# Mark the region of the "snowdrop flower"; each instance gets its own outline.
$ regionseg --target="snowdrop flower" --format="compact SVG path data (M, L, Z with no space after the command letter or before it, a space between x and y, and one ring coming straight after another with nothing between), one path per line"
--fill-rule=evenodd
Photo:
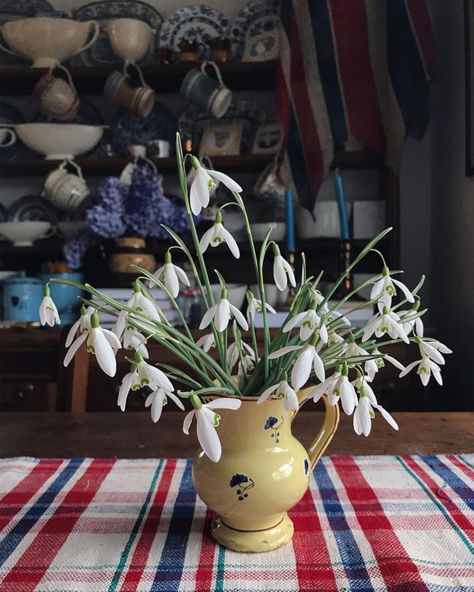
M247 318L249 323L254 323L256 313L260 313L263 309L262 306L262 302L255 297L253 293L249 291L247 294L248 307L247 308ZM265 303L265 307L271 314L276 314L276 310L271 306L267 303Z
M420 339L417 339L418 346L422 357L427 357L438 364L445 365L445 360L442 353L447 354L453 353L447 346L436 340L428 341Z
M151 406L151 414L152 420L155 424L160 419L162 412L163 406L167 404L167 399L169 398L174 401L177 406L182 410L184 410L184 406L180 399L173 393L162 388L158 388L158 389L152 392L147 398L145 402L145 407Z
M339 399L338 394L333 394L339 379L341 376L341 372L338 370L331 376L312 389L309 393L307 397L308 399L312 398L314 402L319 401L324 394L328 394L328 399L331 405L335 405Z
M135 353L135 362L132 370L123 377L118 396L117 404L124 412L128 395L130 390L137 390L146 386L155 391L162 389L167 393L174 392L174 387L164 372L144 361L143 356L138 352Z
M353 423L354 431L359 435L364 434L366 437L370 435L372 419L376 416L372 408L378 409L382 416L393 429L398 430L398 425L391 415L380 405L373 401L366 395L360 397L359 402L353 416Z
M273 243L274 262L273 265L273 275L276 286L280 291L284 291L287 287L288 281L292 287L296 287L296 281L293 269L289 263L281 256L279 246Z
M351 340L348 345L347 349L344 353L344 357L348 358L352 358L364 356L370 356L370 352L359 346L355 341L356 340Z
M437 363L429 359L427 356L423 356L421 360L417 360L409 364L399 375L400 378L406 375L413 369L417 366L417 372L420 377L421 381L424 386L427 386L429 382L432 374L439 385L443 384L441 373L441 369Z
M214 462L218 462L221 456L222 450L221 444L216 429L219 425L220 417L213 409L226 409L235 410L239 409L241 405L241 401L237 399L223 398L219 398L203 404L197 395L191 395L190 400L194 409L187 414L184 420L183 427L184 434L188 435L192 420L195 415L197 423L197 434L198 440L205 454Z
M382 273L382 278L376 281L371 289L370 300L375 300L380 302L389 308L391 305L392 299L397 293L397 287L402 291L408 302L413 303L415 300L409 289L401 282L395 279L390 276L388 267L384 266Z
M340 327L344 324L347 328L351 326L351 322L348 318L337 311L333 310L329 312L325 318L325 324L332 324L331 328L333 331L336 327Z
M235 341L228 348L226 357L229 370L232 370L235 365L240 358L240 354L242 353L246 370L252 365L247 362L255 363L255 355L254 351L251 346L242 341L239 341L242 347L241 351L239 347ZM249 360L245 360L246 357Z
M295 390L299 390L308 380L313 368L316 375L320 381L325 381L325 372L324 365L316 349L315 344L311 344L303 346L286 346L270 354L268 359L275 359L292 352L301 350L294 364L291 375L291 384Z
M90 329L82 332L70 346L67 352L63 363L66 368L83 343L87 340L87 351L95 355L100 368L108 375L112 377L116 374L116 364L115 351L122 346L116 335L111 331L101 328L98 315L94 311L90 318Z
M226 243L233 256L237 259L240 257L240 253L239 248L235 240L229 231L222 225L222 215L220 209L216 215L214 225L204 233L200 241L201 252L204 253L209 246L216 247L222 243Z
M190 283L187 275L183 269L172 263L172 257L170 251L168 250L165 255L165 261L164 265L157 269L153 275L159 280L162 280L164 284L171 294L174 299L179 295L179 285L180 281L185 287L190 287ZM150 280L149 285L153 284Z
M112 328L112 331L123 344L123 348L129 350L135 350L140 352L144 358L148 358L149 354L145 344L146 340L145 336L133 327L127 324L128 314L126 311L120 311L116 322Z
M223 288L221 295L221 299L215 304L208 309L204 315L199 328L201 330L207 327L214 321L217 331L222 332L227 328L228 324L232 317L236 320L241 327L246 331L248 330L248 325L245 318L238 308L231 304L227 298L227 289Z
M292 410L297 411L299 407L299 401L296 392L291 387L286 380L282 380L281 382L268 388L261 394L257 400L257 405L261 404L273 395L273 398L282 399L284 408L288 411Z
M196 172L190 188L190 203L191 209L194 215L199 215L202 208L209 206L210 196L210 190L214 187L216 183L220 182L228 188L232 192L242 193L242 187L229 177L223 173L212 170L204 169L196 157L191 156L191 163Z
M399 316L395 312L391 311L384 305L382 312L376 314L369 322L365 328L362 338L362 342L367 341L375 332L375 336L379 338L387 334L393 339L401 338L405 343L409 343L409 339L404 330L403 329Z
M389 355L381 353L377 348L372 351L372 355L381 356L376 358L366 361L364 365L364 370L367 375L368 380L372 381L377 373L381 368L385 367L385 361L390 363L400 370L402 371L406 368L395 358Z
M335 405L340 399L344 412L349 415L352 414L357 404L357 396L353 385L348 378L348 370L345 363L341 371L336 371L330 378L318 385L309 393L308 398L312 398L316 402L320 399L323 394L327 394L331 405Z
M158 311L156 307L153 302L143 295L139 282L135 281L133 285L133 297L125 304L130 308L143 313L155 320L159 320L160 318Z
M78 332L81 334L90 330L91 326L90 320L91 316L94 312L94 307L90 306L87 307L83 305L81 308L81 313L80 317L71 327L66 338L65 345L67 349L72 343Z
M197 340L196 344L197 346L202 348L204 352L208 352L211 348L211 347L215 347L215 343L214 336L211 332L211 334L208 334L204 335Z
M296 327L300 327L300 337L301 341L307 341L313 334L318 333L321 343L328 343L328 333L325 325L321 323L321 319L313 308L298 314L288 321L284 327L282 332L287 333Z
M50 295L50 289L48 284L44 284L44 296L40 305L39 310L40 321L43 326L47 324L48 326L53 327L55 324L60 325L61 323L58 311L56 306Z

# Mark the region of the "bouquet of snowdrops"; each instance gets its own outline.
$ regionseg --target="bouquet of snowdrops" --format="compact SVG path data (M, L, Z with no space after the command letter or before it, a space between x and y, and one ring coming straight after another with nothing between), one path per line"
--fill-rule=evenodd
M416 368L423 384L427 385L432 374L441 385L440 367L445 361L443 355L452 352L439 341L425 337L418 293L424 279L411 291L396 277L402 272L389 269L376 245L391 229L386 230L370 241L350 265L349 272L370 252L378 253L382 270L335 304L329 302L345 278L342 276L325 296L317 289L321 276L308 278L303 254L301 276L298 280L269 232L257 253L239 184L225 174L204 168L196 157L182 154L181 141L177 135L176 147L179 176L192 236L192 248L172 230L164 226L174 242L165 255L163 264L153 275L139 266L131 297L126 303L115 301L88 284L80 287L89 292L99 304L85 302L79 320L72 326L66 341L67 351L63 364L67 365L85 341L88 352L96 356L99 366L108 375L115 376L117 349L131 350L129 372L123 377L117 403L124 411L129 392L147 386L150 392L145 405L150 408L153 421L160 420L163 406L170 400L183 410L182 399L189 399L193 409L184 417L183 430L187 435L194 416L197 423L197 435L204 452L214 461L219 461L221 450L217 428L219 421L218 408L238 409L243 397L254 397L257 405L269 398L280 398L287 409L297 409L299 404L297 393L304 385L315 384L307 396L315 401L326 395L333 406L340 402L345 413L352 414L355 432L369 436L376 409L393 428L398 429L396 422L378 402L371 385L375 375L386 363L393 364L403 376ZM244 219L259 291L258 298L248 291L246 316L229 302L226 278L215 270L221 288L220 298L214 299L205 254L208 249L225 243L233 257L240 258L239 246L222 222L222 209L231 207L239 209ZM177 248L188 260L206 308L200 327L209 331L196 341L177 302L180 285L190 286L186 273L173 262L172 254ZM279 330L271 338L267 316L276 313L266 300L263 272L264 261L273 255L273 277L279 291L292 285L296 293L287 317ZM210 191L220 182L231 192L233 199L218 209L214 225L199 238L193 217L209 204ZM350 313L343 317L338 311L342 304L366 286L371 286L370 300L362 302L358 308L375 307L376 312L364 328L351 326ZM383 347L400 341L417 343L421 358L406 367L383 351ZM149 359L147 343L154 339L183 362L187 370L166 364L154 364ZM178 314L182 327L181 331L170 323L152 296L150 288L156 286L164 291ZM47 284L40 314L42 323L52 325L60 321ZM100 327L101 311L117 316L112 331ZM258 346L255 324L256 312L263 315L263 346ZM188 193L186 165L193 168L193 179ZM186 390L176 390L173 381L186 385ZM73 281L58 280L78 287Z

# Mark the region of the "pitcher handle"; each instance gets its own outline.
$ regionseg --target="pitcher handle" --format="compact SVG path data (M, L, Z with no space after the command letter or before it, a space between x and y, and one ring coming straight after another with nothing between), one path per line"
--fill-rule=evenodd
M316 464L323 454L335 434L339 421L340 415L338 403L334 405L330 404L327 395L323 395L323 399L325 407L325 416L323 424L316 437L307 450L310 461L311 470ZM307 396L314 386L298 391L299 409L304 405L307 400ZM296 415L297 410L293 415L292 421Z
M77 53L81 53L86 50L90 48L97 40L100 34L100 25L97 20L92 20L88 22L90 26L91 24L94 29L94 32L91 39L82 47L79 49Z
M6 53L11 54L9 55L14 55L16 56L17 54L9 48L2 44L1 40L0 43L0 49ZM3 28L4 27L0 26L0 31L3 38ZM7 42L3 39L5 42L5 43Z

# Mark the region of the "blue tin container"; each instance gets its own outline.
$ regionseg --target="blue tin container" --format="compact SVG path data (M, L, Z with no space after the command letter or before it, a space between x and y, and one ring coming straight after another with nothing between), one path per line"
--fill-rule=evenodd
M15 321L39 322L39 309L43 296L43 284L39 279L28 277L14 277L3 282L3 294L4 320Z

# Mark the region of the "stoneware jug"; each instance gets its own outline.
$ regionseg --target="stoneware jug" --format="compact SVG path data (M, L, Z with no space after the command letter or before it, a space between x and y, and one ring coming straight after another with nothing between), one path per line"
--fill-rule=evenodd
M220 421L217 429L222 446L222 456L217 463L213 462L199 449L195 455L193 467L193 479L198 494L207 506L218 514L212 523L211 534L218 543L234 551L247 552L262 552L274 550L290 541L294 533L293 523L286 513L301 500L308 487L311 472L335 433L339 419L339 406L331 406L324 396L326 412L323 425L308 450L293 436L291 428L295 412L285 410L281 399L270 399L257 406L255 398L243 399L241 407L236 411L224 409L219 411ZM303 403L310 389L304 389L298 393L299 402Z

